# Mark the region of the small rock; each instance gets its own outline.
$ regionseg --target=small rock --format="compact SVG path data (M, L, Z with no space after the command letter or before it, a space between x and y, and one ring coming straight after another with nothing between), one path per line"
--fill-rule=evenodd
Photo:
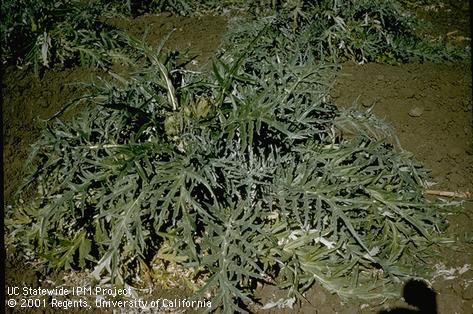
M417 106L413 108L408 112L409 116L414 117L418 117L422 115L424 111L424 108L422 107L417 107Z

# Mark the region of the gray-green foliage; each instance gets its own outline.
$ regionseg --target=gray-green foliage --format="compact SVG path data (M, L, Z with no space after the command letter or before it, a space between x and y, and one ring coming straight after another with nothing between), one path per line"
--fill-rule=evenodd
M237 0L215 1L164 0L142 1L64 0L60 1L26 0L16 1L8 0L1 3L1 14L0 37L2 62L13 60L33 64L36 70L43 66L51 66L58 63L67 64L77 63L105 67L112 62L129 62L133 59L119 32L104 23L104 18L115 15L131 16L151 12L155 13L167 11L182 15L195 15L210 12L220 12L231 9L252 12L250 21L242 25L247 27L234 33L230 45L239 45L244 48L249 33L263 21L272 21L266 35L266 40L279 49L283 48L294 51L309 50L319 59L334 61L351 60L359 62L373 61L394 63L412 60L424 60L439 61L465 58L468 54L467 50L442 42L432 42L418 34L423 22L414 18L405 8L409 1L365 0L328 0L318 1L296 0L263 0L257 1Z
M118 14L118 11L108 4L97 1L64 0L60 1L26 0L19 1L4 1L1 5L2 21L0 30L2 62L15 62L32 64L36 72L42 67L51 67L56 64L64 64L69 65L77 63L87 65L105 67L114 62L131 62L132 57L126 45L124 36L116 30L102 22L101 18L107 15Z
M242 17L232 26L233 32L229 37L232 46L238 45L247 40L246 34L253 32L264 25L268 26L265 37L267 46L277 50L284 49L292 51L305 51L310 50L318 59L333 62L337 62L349 60L363 63L368 61L396 63L414 60L421 61L434 61L457 60L468 56L467 49L454 46L448 43L431 40L420 35L420 30L425 22L418 19L398 1L377 0L341 1L325 0L317 2L298 0L280 2L272 9L257 12L257 18L246 17L246 23ZM261 18L262 13L267 18Z
M237 310L252 299L252 289L256 282L271 282L288 289L289 296L298 296L315 281L343 296L373 297L389 295L389 283L421 271L421 258L427 255L442 221L441 212L422 198L424 172L406 153L397 151L382 138L389 135L379 127L349 139L340 136L340 131L350 122L352 128L366 129L366 116L340 111L325 101L332 66L315 63L310 55L296 53L281 61L279 56L270 56L256 69L250 53L234 57L230 60L216 62L212 76L197 75L174 67L169 59L161 58L149 48L135 41L136 45L148 56L148 66L128 79L116 76L116 82L104 84L82 100L94 106L72 122L51 121L33 148L31 159L31 175L24 188L38 187L38 196L32 204L21 206L8 213L6 223L17 246L43 259L50 268L88 268L96 278L110 277L117 283L128 281L164 247L184 266L191 267L207 281L201 292L212 292L213 307L222 306L227 313Z

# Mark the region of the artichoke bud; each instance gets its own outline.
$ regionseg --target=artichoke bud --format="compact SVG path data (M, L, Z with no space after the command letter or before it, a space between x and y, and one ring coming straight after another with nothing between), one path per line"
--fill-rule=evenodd
M193 113L192 110L193 109L189 106L184 106L183 111L185 116L187 117L191 117Z
M195 105L195 117L198 118L206 118L209 114L212 108L212 104L211 101L207 98L205 97L203 97L199 99Z
M164 124L165 132L168 136L172 136L177 135L180 133L181 125L182 123L180 114L178 112L171 114L165 119Z

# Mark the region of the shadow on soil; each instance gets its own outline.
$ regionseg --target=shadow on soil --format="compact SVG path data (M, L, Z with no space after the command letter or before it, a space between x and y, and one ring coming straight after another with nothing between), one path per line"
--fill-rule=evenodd
M403 297L407 304L416 308L417 309L411 309L407 308L399 307L392 309L379 312L379 314L412 314L416 313L429 314L438 314L437 309L436 292L427 285L424 281L416 280L409 280L405 285L403 289Z

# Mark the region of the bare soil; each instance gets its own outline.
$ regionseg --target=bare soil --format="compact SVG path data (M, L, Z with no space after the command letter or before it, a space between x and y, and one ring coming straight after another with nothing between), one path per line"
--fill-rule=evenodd
M350 106L356 101L364 111L374 105L374 113L388 122L395 128L404 149L408 150L429 169L435 189L449 191L473 192L473 124L471 62L449 64L408 64L397 66L378 64L344 64L335 81L331 93L332 101L341 106ZM103 71L80 68L47 70L41 78L26 70L9 68L2 73L3 123L4 193L5 207L13 204L13 195L24 177L22 168L27 156L28 147L38 136L42 118L46 119L59 110L67 101L79 96L84 92L84 87L77 83L93 81L98 76L107 76ZM465 212L451 217L447 234L453 238L454 242L439 249L439 257L429 263L439 269L439 276L430 283L436 294L438 313L473 313L473 271L466 266L473 264L473 221L471 217L473 202L471 198L465 201ZM156 45L170 32L174 30L165 46L181 51L188 50L191 56L196 55L194 66L205 68L218 48L227 24L225 17L210 16L197 18L185 18L164 14L159 16L147 15L128 20L115 19L108 22ZM291 312L308 313L378 313L387 307L410 308L401 298L380 304L365 304L361 302L342 303L340 299L317 285L306 294L307 301L297 305L294 310L280 309L264 312L279 313ZM6 286L19 285L38 286L47 282L41 270L34 265L26 265L16 252L8 249L6 265ZM434 30L445 39L448 32L457 30L451 40L460 40L463 45L470 35L464 6L450 6L436 14L438 27ZM257 292L263 303L283 297L283 293L267 285ZM162 296L185 296L186 292L169 289L158 292ZM56 274L52 280L57 283L64 283L64 274Z

